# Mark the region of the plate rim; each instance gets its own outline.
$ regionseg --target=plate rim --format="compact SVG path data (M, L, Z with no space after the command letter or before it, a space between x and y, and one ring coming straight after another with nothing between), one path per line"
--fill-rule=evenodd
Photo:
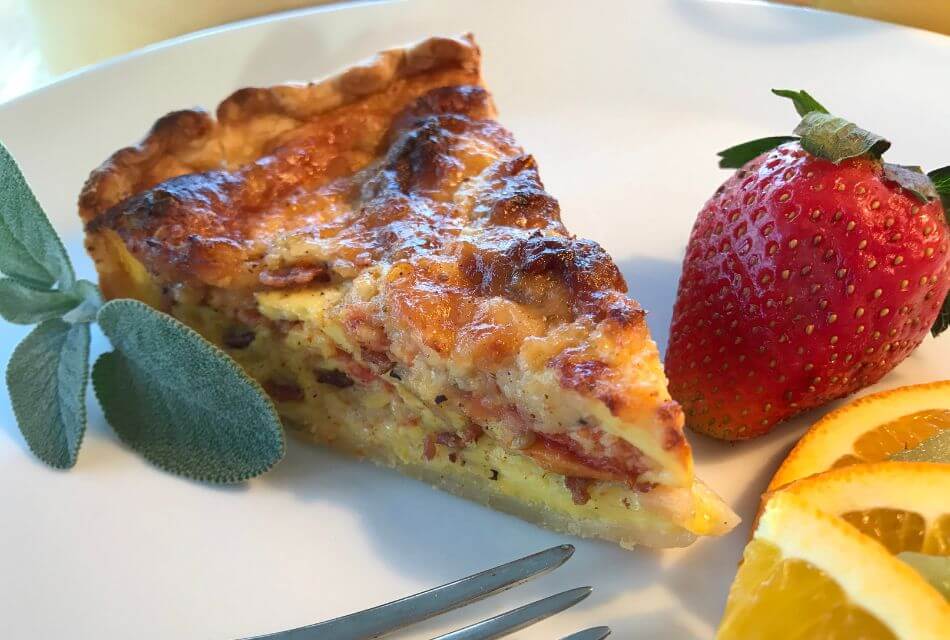
M7 111L37 96L105 69L123 65L132 60L153 55L195 40L210 38L237 30L250 29L273 22L291 21L309 16L368 7L403 4L409 7L420 0L332 0L326 4L282 10L258 16L241 19L167 38L100 61L79 67L56 77L50 81L0 104L0 113ZM891 33L899 33L932 41L931 46L950 46L950 35L868 17L854 15L811 7L781 3L765 0L682 0L686 2L737 6L770 12L802 13L845 22L871 23ZM443 2L463 0L438 0Z

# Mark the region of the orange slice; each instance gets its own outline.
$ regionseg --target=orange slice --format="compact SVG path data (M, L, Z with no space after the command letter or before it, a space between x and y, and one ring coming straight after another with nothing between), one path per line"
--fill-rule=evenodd
M842 467L800 480L784 488L781 492L794 494L823 512L841 517L860 531L881 543L893 554L909 551L941 556L950 556L950 465L934 463L883 462Z
M950 429L950 380L904 387L863 397L829 414L814 424L793 449L774 476L768 488L773 491L792 482L829 469L864 463L879 462L898 452L912 448L941 431Z
M889 553L885 547L848 524L842 519L818 509L801 496L783 491L773 495L766 505L752 539L745 549L743 560L731 589L723 618L716 636L717 640L801 640L817 638L829 640L860 638L867 640L891 640L896 639L935 640L945 637L950 625L950 608L941 595L910 567Z

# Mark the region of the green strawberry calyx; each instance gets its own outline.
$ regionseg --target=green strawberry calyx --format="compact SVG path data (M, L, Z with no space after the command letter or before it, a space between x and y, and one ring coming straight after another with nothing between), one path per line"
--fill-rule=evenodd
M934 186L936 192L941 200L947 224L950 227L950 166L946 166L932 171L927 174L930 181ZM950 293L942 304L941 309L934 324L931 329L931 334L936 337L950 326Z
M936 192L941 199L948 225L950 225L950 165L934 170L928 173L928 177L934 186Z
M867 156L879 160L891 145L889 141L879 135L866 130L843 118L834 115L805 90L773 89L772 94L791 100L796 111L802 118L791 136L778 136L758 139L734 146L719 153L721 168L739 168L762 153L790 141L798 141L804 149L813 155L826 159L836 164L848 158Z
M889 141L842 118L830 114L814 111L806 114L794 131L800 138L800 144L807 151L813 155L824 158L836 164L846 159L866 155L879 159L891 145Z

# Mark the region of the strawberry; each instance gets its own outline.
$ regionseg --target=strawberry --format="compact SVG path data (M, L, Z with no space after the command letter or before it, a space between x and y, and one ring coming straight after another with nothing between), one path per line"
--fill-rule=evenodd
M721 166L740 169L719 188L699 213L688 244L673 317L666 366L672 395L685 407L688 424L694 429L729 441L762 435L785 419L876 382L912 352L931 329L935 336L950 323L950 231L947 219L950 203L950 166L925 175L920 169L883 163L881 156L891 143L830 114L806 92L775 91L792 99L802 118L795 137L783 136L754 141L721 152Z

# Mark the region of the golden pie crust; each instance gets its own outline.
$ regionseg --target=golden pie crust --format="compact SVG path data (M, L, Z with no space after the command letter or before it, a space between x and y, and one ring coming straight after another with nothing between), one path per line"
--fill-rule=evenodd
M626 295L626 282L606 252L595 242L576 238L561 224L559 204L542 186L536 163L501 125L480 74L480 51L471 36L432 38L408 47L389 50L323 81L239 90L219 105L215 117L201 110L176 111L159 120L141 143L118 151L91 174L80 196L80 212L106 297L135 296L184 319L198 317L184 308L208 308L225 323L285 336L305 325L320 335L321 358L341 364L346 380L410 394L435 414L446 415L447 432L477 435L423 439L422 458L411 465L385 461L433 482L424 461L447 442L472 444L480 437L531 462L541 474L560 474L576 502L583 503L591 483L621 485L650 503L676 502L680 519L711 517L721 522L701 533L721 533L735 525L734 515L707 491L697 503L690 448L683 434L683 412L666 391L666 381L641 308ZM280 404L304 402L300 384L261 380ZM328 291L336 302L315 312L290 312L303 299ZM342 378L321 373L324 393L352 392ZM491 489L451 487L440 470L441 485L487 503ZM508 496L521 516L540 509ZM595 535L569 517L562 529ZM229 345L223 329L217 340Z

